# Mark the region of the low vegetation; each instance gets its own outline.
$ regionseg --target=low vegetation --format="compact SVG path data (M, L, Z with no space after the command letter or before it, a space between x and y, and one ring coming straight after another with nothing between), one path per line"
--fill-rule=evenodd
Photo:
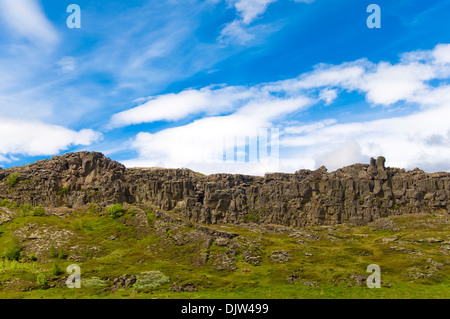
M154 208L117 204L103 209L93 204L83 209L72 209L69 214L59 215L50 210L42 216L35 215L36 207L21 205L1 200L0 205L15 212L14 218L0 225L0 298L314 298L448 298L450 289L450 219L448 213L397 216L381 219L366 226L357 227L349 225L311 227L300 229L271 225L257 225L257 215L248 214L245 218L248 223L241 225L208 225L209 232L202 232L205 226L184 220L172 212L165 212L166 218L154 213ZM367 266L375 263L381 267L381 289L369 289L366 284ZM71 264L79 265L81 272L81 289L68 289L64 283L68 276L66 269ZM206 233L236 234L229 237L216 235L210 243Z
M6 181L9 186L10 187L14 187L18 184L20 175L20 173L12 173L9 175L8 176Z
M64 186L63 188L62 186L58 192L59 195L66 195L68 194L70 189L69 188L69 187Z
M33 215L36 216L44 216L45 214L45 209L41 204L33 210Z
M17 260L20 258L21 254L21 247L16 243L14 243L7 247L4 255L6 259L11 261L13 260Z
M115 204L107 208L107 211L110 217L114 219L116 219L124 215L125 213L124 209L122 204Z

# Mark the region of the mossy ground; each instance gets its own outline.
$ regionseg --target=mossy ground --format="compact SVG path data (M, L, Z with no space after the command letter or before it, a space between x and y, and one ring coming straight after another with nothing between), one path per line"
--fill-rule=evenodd
M126 220L132 218L133 210L118 219L111 219L105 211L90 209L74 211L65 215L27 216L17 215L11 220L0 226L0 255L17 240L17 232L33 224L33 229L50 229L67 230L70 236L64 238L63 248L67 254L66 258L32 257L32 238L23 239L18 243L24 248L18 261L0 259L0 298L175 298L179 299L216 298L290 298L450 298L450 257L446 242L450 241L450 222L448 214L438 216L429 214L390 217L385 224L376 222L370 225L359 227L348 225L309 228L300 230L274 226L271 230L254 224L210 226L212 228L238 234L237 241L257 243L261 260L258 266L247 263L242 256L242 249L236 249L236 267L235 271L214 269L211 260L202 265L194 263L200 252L212 255L225 252L228 248L214 244L204 250L195 242L179 245L172 237L178 233L188 232L193 226L192 222L164 232L150 226L150 231L143 236L135 226L127 225ZM112 280L123 275L139 274L148 271L159 271L170 278L170 282L151 289L121 289L111 292ZM51 272L55 261L63 271L68 265L77 264L81 269L81 277L92 283L79 289L69 289L65 284L68 274L55 275ZM369 264L380 265L382 285L380 289L369 289L365 282L357 281L358 276L370 276L366 271ZM275 264L270 258L272 251L289 251L290 261ZM170 292L169 287L192 283L198 291L192 292ZM39 274L45 274L46 286L39 286L36 281ZM148 214L150 224L157 220L152 214ZM96 285L97 281L107 285Z

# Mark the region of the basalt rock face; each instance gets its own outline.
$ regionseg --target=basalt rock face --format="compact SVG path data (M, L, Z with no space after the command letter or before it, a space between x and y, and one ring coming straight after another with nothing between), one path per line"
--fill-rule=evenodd
M125 167L121 164L104 157L102 153L88 152L72 153L61 156L56 156L49 160L42 160L26 166L13 168L5 170L0 170L0 191L0 198L5 198L18 203L49 206L82 206L90 202L99 202L126 201L128 187L125 177ZM8 183L8 177L13 174L18 175L15 185Z
M420 212L444 211L450 213L450 173L436 173L428 174L418 169L410 171L396 168L385 168L385 158L371 159L370 164L356 164L328 173L324 166L315 171L301 170L293 174L277 173L267 174L263 177L223 174L205 176L186 169L133 168L128 170L122 165L94 152L80 152L55 157L22 167L0 170L0 200L5 198L18 203L41 204L54 207L63 206L82 207L91 202L106 206L115 203L146 204L162 210L172 211L189 220L206 224L254 222L299 227L313 225L332 225L346 222L362 226L381 217ZM18 176L14 184L9 177L12 173Z

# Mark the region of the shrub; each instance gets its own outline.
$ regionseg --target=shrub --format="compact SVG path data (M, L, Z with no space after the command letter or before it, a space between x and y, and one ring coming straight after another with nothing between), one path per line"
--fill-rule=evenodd
M33 214L35 216L44 216L45 214L45 210L41 203L39 206L34 209Z
M37 259L38 259L34 253L32 253L28 256L31 261L37 261Z
M5 255L6 259L11 260L17 260L20 258L21 254L21 249L16 242L9 247L6 250Z
M12 187L16 186L19 180L18 180L20 176L20 173L11 173L7 178L7 184L11 187Z
M149 272L144 272L136 276L136 282L134 286L137 289L155 288L170 282L170 278L159 271L147 271Z
M97 205L94 203L90 203L88 208L88 212L94 214L100 212L101 210L98 205Z
M83 229L83 225L82 221L78 220L77 220L72 223L72 227L76 230L81 230Z
M255 223L259 221L260 219L260 217L259 216L248 213L249 214L244 215L243 219L244 219L245 222L255 222Z
M66 259L68 256L67 252L61 247L60 247L57 257L59 259Z
M50 258L57 258L59 253L57 249L55 248L53 244L52 243L49 249L49 254Z
M147 210L146 215L147 213L148 223L149 225L153 225L156 219L156 217L154 213L155 212L148 212Z
M59 195L65 195L69 193L69 187L64 186L63 188L62 186L58 192Z
M42 288L46 287L47 281L46 282L46 277L43 273L39 273L41 274L38 274L37 279L37 285L41 288Z
M93 277L91 278L82 280L82 285L87 288L105 288L107 285L106 281L98 277Z
M107 211L110 217L114 219L116 219L124 215L125 213L124 209L122 204L115 204L107 208Z
M56 260L54 263L51 271L52 275L57 276L61 275L63 273L60 268L56 262Z
M10 207L11 205L11 204L8 199L4 199L0 201L0 207Z
M27 204L22 204L19 206L20 212L22 217L24 217L28 216L28 213L33 211L33 209L31 205Z
M134 209L133 209L130 211L128 212L130 213L132 217L136 215L137 213L138 212Z

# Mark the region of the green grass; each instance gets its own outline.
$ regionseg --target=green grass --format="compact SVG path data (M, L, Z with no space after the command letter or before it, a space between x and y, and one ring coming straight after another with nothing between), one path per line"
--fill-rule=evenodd
M31 260L33 239L23 240L17 260L0 259L0 298L250 298L449 298L450 284L450 263L448 255L440 247L440 243L419 242L424 238L439 238L450 241L448 217L436 218L430 215L391 217L399 231L379 230L372 226L356 227L340 225L333 228L325 227L313 227L302 230L292 230L287 233L265 230L262 226L258 228L232 225L210 226L215 229L239 234L235 239L236 270L214 270L214 261L210 259L203 264L197 262L200 254L218 257L231 249L215 241L207 249L199 242L181 243L177 241L195 230L195 223L164 223L146 208L146 215L150 228L146 235L139 235L138 228L128 223L138 216L137 208L116 218L111 218L109 212L91 207L85 210L75 210L70 214L61 217L49 215L39 217L19 214L12 220L0 226L0 247L10 247L14 242L13 237L31 225L34 232L43 229L67 230L71 235L66 238L63 245L53 244L52 252ZM111 292L112 280L123 275L137 274L158 274L158 279L141 278L137 291L133 288ZM371 264L381 265L382 289L369 289L364 283L359 286L352 276L357 275L369 276L365 269ZM79 289L71 289L59 284L67 278L66 267L74 263L80 266L82 279L87 283ZM270 262L271 251L288 250L291 260L281 264ZM244 250L257 251L261 257L260 266L254 266L244 260ZM198 292L170 292L169 288L174 285L182 285L193 282ZM411 269L431 275L416 279L410 276ZM397 241L383 242L383 238L395 237ZM292 275L297 277L294 283L287 282ZM433 272L433 263L437 263L440 268ZM311 287L304 284L313 282L319 287ZM159 281L157 285L152 285L153 280Z

